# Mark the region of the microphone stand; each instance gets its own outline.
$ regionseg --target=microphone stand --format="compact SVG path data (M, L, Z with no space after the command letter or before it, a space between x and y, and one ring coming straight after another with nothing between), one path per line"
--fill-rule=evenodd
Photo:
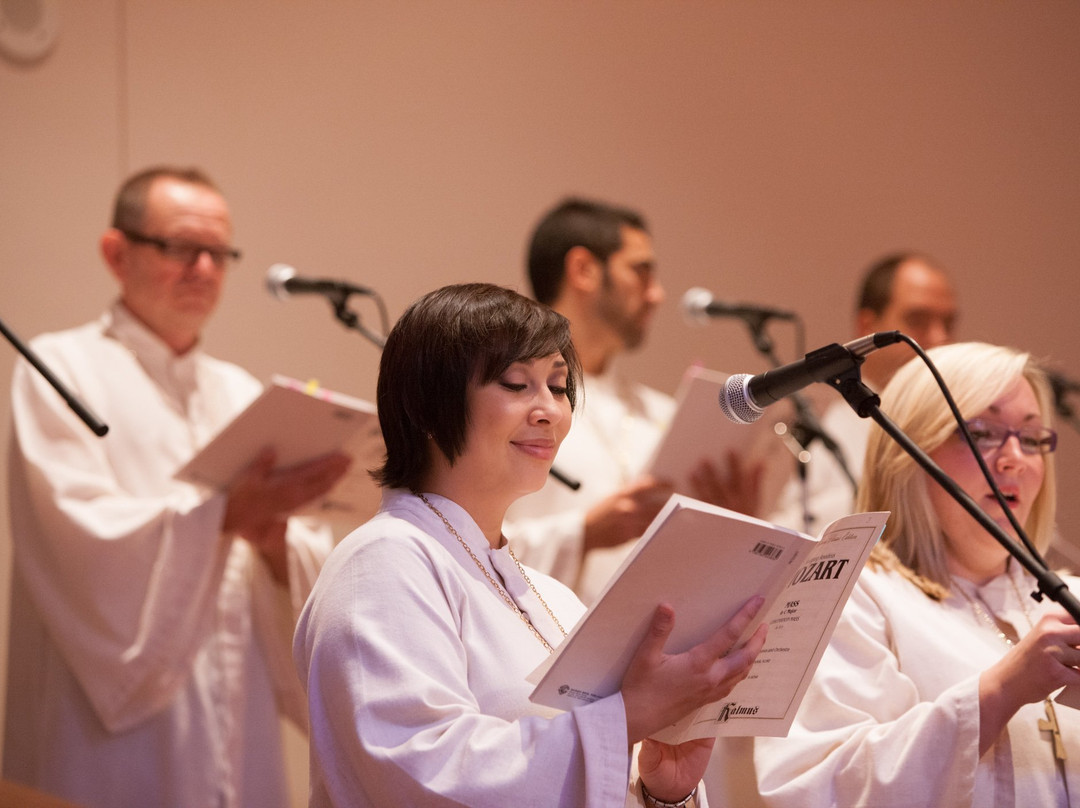
M854 491L857 487L857 483L846 462L842 449L824 429L804 396L793 392L789 397L794 404L795 418L789 428L790 434L803 450L807 450L814 440L820 441L823 447L832 454ZM775 352L773 341L764 328L768 316L764 314L744 314L742 318L750 331L755 348L766 358L774 368L780 367L781 363ZM804 532L810 533L814 516L809 512L806 498L807 468L809 457L805 459L796 455L796 469L803 494L803 518Z
M103 422L66 387L63 383L44 363L31 348L27 345L0 320L0 331L7 339L48 382L58 392L68 405L90 430L99 437L103 437L108 431L109 427Z
M337 319L347 327L357 331L381 349L385 346L385 337L366 328L362 323L358 314L349 308L346 304L351 293L346 290L338 290L333 293L327 295ZM382 314L384 329L386 331L387 320L384 307L381 298L375 296L376 302Z
M1044 596L1063 607L1080 624L1080 603L1060 577L1046 566L1046 562L1013 539L914 442L880 410L880 397L862 383L858 363L853 368L825 381L837 390L861 418L870 417L920 466L1036 579L1038 587L1031 597L1040 602Z

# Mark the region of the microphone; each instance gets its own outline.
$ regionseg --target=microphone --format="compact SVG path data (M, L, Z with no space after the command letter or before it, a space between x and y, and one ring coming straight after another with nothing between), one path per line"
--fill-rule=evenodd
M871 334L841 345L834 343L807 354L803 359L757 375L736 374L729 377L719 396L720 409L727 418L735 423L750 424L762 416L765 407L817 381L823 381L855 368L863 362L866 355L878 349L899 342L903 335L898 330Z
M683 296L682 305L685 314L691 322L702 324L711 318L736 317L744 319L763 320L768 319L797 320L797 315L792 312L754 304L742 303L727 303L716 300L707 289L696 287L688 290Z
M354 294L374 296L375 292L367 287L343 281L304 278L297 275L295 268L287 264L279 263L271 266L267 272L266 287L271 294L281 300L296 294L319 294L335 299Z

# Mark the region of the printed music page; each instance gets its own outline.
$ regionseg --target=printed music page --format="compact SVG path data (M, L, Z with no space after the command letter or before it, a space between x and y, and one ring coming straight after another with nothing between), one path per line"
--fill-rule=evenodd
M549 659L531 675L533 702L565 710L615 693L659 603L669 602L675 610L675 628L666 647L668 653L681 653L711 635L756 593L766 601L740 643L763 621L769 624L767 640L748 677L724 699L701 709L654 737L666 743L726 735L785 735L861 569L884 528L888 512L855 514L838 519L824 530L820 539L680 495L673 495L596 602Z
M278 467L287 467L339 450L351 456L354 461L345 477L321 499L307 506L300 514L330 521L340 521L356 525L375 514L381 493L367 471L383 462L384 447L375 407L372 403L277 374L266 389L174 475L179 480L216 489L226 488L266 445L275 448Z

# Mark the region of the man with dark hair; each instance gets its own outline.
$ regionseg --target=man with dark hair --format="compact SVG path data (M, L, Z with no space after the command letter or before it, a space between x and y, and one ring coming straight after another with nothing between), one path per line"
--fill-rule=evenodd
M856 302L855 337L884 331L899 330L927 349L953 341L958 314L958 306L955 292L944 270L931 257L908 250L887 255L874 262L865 272ZM776 511L768 517L770 521L815 533L835 518L851 512L854 505L854 490L851 482L832 454L818 446L806 468L805 482L793 477L782 493ZM822 417L822 427L840 445L846 466L856 481L860 478L871 420L860 418L845 401L838 401L830 405ZM898 344L869 354L861 368L862 379L872 389L881 391L900 366L914 356L909 346Z
M574 247L586 248L601 264L606 265L610 257L623 247L623 228L648 236L648 228L642 215L634 210L580 198L568 198L547 214L536 227L528 250L527 268L535 299L549 306L554 306L561 293L566 274L565 258Z
M547 213L537 225L528 250L528 274L537 300L547 303L570 321L574 344L585 374L582 403L555 462L555 468L582 485L576 490L553 478L543 489L516 502L507 513L507 535L527 563L565 581L587 604L593 600L673 491L669 483L644 474L644 466L674 414L673 398L621 376L616 369L618 356L643 345L655 310L665 297L656 273L657 261L644 217L632 210L592 200L568 198ZM709 492L695 491L700 498L716 501L721 480L710 464L703 463L698 476Z
M212 492L173 480L173 473L260 393L260 383L237 366L209 357L198 347L202 329L216 307L229 266L238 259L228 206L217 187L199 170L162 167L135 174L119 191L113 222L100 239L101 255L120 286L120 296L97 322L34 339L33 347L48 366L111 428L104 440L94 436L25 360L17 363L12 384L14 428L9 482L14 564L3 775L87 806L287 806L279 714L306 726L303 695L289 655L294 620L332 543L330 532L289 519L290 514L328 490L347 469L347 458L335 454L286 470L274 470L274 455L268 450L224 492Z

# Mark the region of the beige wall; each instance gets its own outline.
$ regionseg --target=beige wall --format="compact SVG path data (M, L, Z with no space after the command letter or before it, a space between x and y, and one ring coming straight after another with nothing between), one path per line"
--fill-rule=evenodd
M960 336L1020 345L1080 378L1074 301L1080 291L1080 4L1073 2L711 2L447 0L443 2L269 2L265 0L60 0L62 36L49 58L33 67L0 61L0 277L4 281L0 317L24 337L93 318L113 291L95 249L116 183L131 170L159 161L200 163L218 179L232 201L243 259L207 337L209 349L258 373L286 372L366 397L373 392L378 351L338 323L319 299L274 302L262 289L265 269L282 260L306 273L354 279L381 291L393 316L420 293L453 280L490 280L524 288L520 261L526 233L541 210L570 190L634 204L650 216L669 298L648 347L630 361L635 374L668 391L694 359L728 372L763 368L738 322L688 328L674 303L689 286L704 285L727 299L752 300L795 309L805 316L808 348L849 337L852 288L862 267L885 250L914 246L938 256L953 272L965 306ZM1062 533L1077 536L1080 504L1068 494L1080 468L1080 437L1069 430L1062 438ZM776 329L783 358L796 358L790 332ZM0 348L0 378L9 378L14 352ZM6 578L8 545L5 534L0 572Z

